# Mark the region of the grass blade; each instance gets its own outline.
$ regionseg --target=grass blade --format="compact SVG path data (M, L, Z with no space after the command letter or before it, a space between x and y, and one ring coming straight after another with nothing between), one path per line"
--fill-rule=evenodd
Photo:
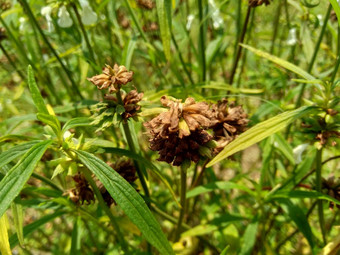
M0 219L0 251L2 255L10 255L12 254L9 242L7 228L8 223L7 220L7 215L3 215Z
M163 0L156 0L156 5L158 17L160 28L160 32L164 50L165 55L167 60L170 61L171 57L170 49L171 33L171 1Z
M1 180L0 185L0 216L2 216L7 209L11 203L20 192L23 187L31 175L36 165L44 153L47 148L53 141L47 140L49 141L44 141L32 147L13 168L9 170L5 177Z
M251 254L251 252L255 243L256 239L258 224L257 216L255 216L254 220L248 225L245 231L243 238L244 241L239 254L242 255L246 255Z
M220 153L207 164L207 168L226 158L233 154L246 148L285 128L289 124L295 120L309 113L316 108L308 105L307 107L301 107L297 109L292 111L288 111L271 118L256 125L243 133L233 141L224 148Z
M29 65L28 68L28 83L31 94L35 105L39 113L49 114L49 113L42 97L40 93L40 91L37 85L35 80L33 71L32 66Z
M62 129L62 132L66 132L65 131L75 127L82 126L88 126L91 122L89 118L87 117L78 117L70 120L65 123Z
M162 231L160 226L141 197L129 183L115 171L104 162L88 152L80 151L75 151L82 163L91 171L96 175L110 194L121 207L130 219L140 230L149 243L158 249L161 254L174 254L170 244Z
M316 78L299 67L287 61L277 57L265 52L254 48L248 45L244 44L239 44L243 47L251 51L257 55L273 62L278 65L287 69L308 80L312 80L316 79Z

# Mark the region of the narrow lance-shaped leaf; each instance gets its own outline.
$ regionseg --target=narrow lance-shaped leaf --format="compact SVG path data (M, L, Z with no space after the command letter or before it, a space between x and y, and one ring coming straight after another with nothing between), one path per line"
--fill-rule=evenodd
M243 238L243 244L241 248L240 255L247 255L251 254L251 252L255 243L256 239L257 230L258 226L258 221L257 216L256 215L252 222L248 225L245 231Z
M340 26L340 5L337 0L330 0L330 4L331 3L334 10L336 14L338 22L338 26Z
M4 215L0 217L0 251L2 255L10 255L12 254L9 243L7 228L8 223L7 222L7 215Z
M47 140L49 141L44 141L32 147L21 159L5 176L0 183L0 216L2 216L7 209L11 203L20 192L23 187L31 175L36 165L44 153L47 148L53 141Z
M33 70L31 66L29 64L28 69L28 83L31 94L35 105L38 111L38 112L46 114L50 114L49 113L42 97L40 93L40 91L36 83L34 76Z
M251 51L257 55L261 57L265 58L291 71L304 78L308 80L312 80L316 79L316 78L299 67L285 60L279 58L263 51L256 49L248 45L244 44L239 44L243 47Z
M89 118L87 117L78 117L70 120L65 123L62 129L63 132L72 128L80 126L88 126L91 122Z
M295 110L285 112L258 124L243 133L233 141L224 148L220 153L207 164L207 167L209 167L224 159L237 152L247 148L248 147L279 131L295 120L307 114L316 109L316 107L310 106L305 107L301 107Z
M82 163L97 176L107 190L114 199L121 207L130 219L140 230L148 242L158 249L161 254L174 254L169 242L162 231L160 226L141 197L131 185L115 171L104 162L88 152L80 151L75 151Z
M16 231L20 243L23 247L24 243L23 226L23 216L24 218L23 212L22 205L14 203L12 203L11 206L11 208L13 216L14 223Z
M160 32L164 50L165 55L168 61L169 60L171 59L170 47L171 33L171 1L165 0L156 0L156 5L157 11L160 27Z

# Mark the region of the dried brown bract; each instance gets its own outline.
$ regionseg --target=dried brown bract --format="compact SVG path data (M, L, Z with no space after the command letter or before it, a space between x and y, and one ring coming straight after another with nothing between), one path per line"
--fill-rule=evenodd
M122 115L122 118L126 120L129 118L134 117L136 116L139 111L140 111L141 107L141 106L137 104L142 100L144 94L143 92L139 93L138 92L137 90L132 90L127 94L123 95L123 100L125 111Z
M335 177L333 176L327 179L322 179L322 189L325 190L326 190L327 195L328 195L340 201L340 178L335 179ZM335 208L334 207L334 203L332 202L330 202L329 207L331 209ZM336 205L336 207L340 209L340 205Z
M108 65L106 65L103 69L103 73L92 77L87 79L91 82L99 88L97 89L109 89L109 93L113 93L118 91L121 87L121 86L126 84L131 81L132 81L133 73L132 71L128 71L125 66L121 65L122 66L118 66L116 63L112 68Z
M216 139L219 145L215 148L215 152L219 152L229 143L233 140L240 134L246 130L249 120L247 119L248 115L243 110L242 106L235 106L233 102L229 104L227 99L223 99L211 107L215 118L215 123L211 127L214 132L214 139Z
M263 4L267 5L266 6L270 4L270 0L249 0L249 6L251 7L255 7L259 6Z
M153 9L154 7L155 6L153 1L149 0L137 0L137 3L139 7L144 9L149 10Z
M76 174L78 175L73 176L73 179L76 183L76 187L69 192L70 199L75 203L79 205L80 204L84 204L85 202L89 204L93 201L95 201L93 190L90 187L84 175L80 173Z

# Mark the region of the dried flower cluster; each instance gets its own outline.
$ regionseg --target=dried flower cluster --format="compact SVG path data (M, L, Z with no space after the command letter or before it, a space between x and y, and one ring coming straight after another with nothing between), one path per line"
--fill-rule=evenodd
M133 73L132 71L128 71L125 66L121 65L122 66L118 66L116 63L113 67L113 68L108 65L106 65L103 69L103 73L92 77L87 79L91 82L99 88L97 89L109 89L109 93L113 93L119 91L122 85L124 85L131 81L132 81Z
M217 139L220 149L232 140L240 133L244 131L248 123L247 116L243 111L242 106L228 107L227 100L220 101L217 105L210 105L205 102L197 102L192 98L187 98L183 104L177 100L171 100L163 96L160 101L164 106L169 108L169 110L160 114L149 122L144 123L144 126L149 129L152 137L150 140L150 149L159 152L160 157L158 160L167 162L177 166L181 165L186 160L197 162L203 156L209 156L209 152L214 145L210 142L213 138ZM212 129L214 136L207 132L208 129Z
M153 1L151 0L137 0L137 3L139 7L144 9L149 10L153 9L154 7L155 6Z
M249 6L251 7L255 7L259 6L263 4L267 5L266 6L270 4L270 1L268 0L249 0Z
M80 173L79 173L72 177L76 184L76 187L72 189L69 193L70 198L73 202L77 204L77 205L86 203L89 204L95 200L93 191L90 187L84 175Z
M5 1L7 0L0 0L0 9L1 11L5 11L11 8L11 2Z
M340 201L340 178L335 179L335 177L333 176L327 179L328 180L324 179L322 181L322 189L326 190L326 194ZM332 209L334 208L334 203L332 202L330 202L329 208ZM336 205L336 207L340 209L340 205Z

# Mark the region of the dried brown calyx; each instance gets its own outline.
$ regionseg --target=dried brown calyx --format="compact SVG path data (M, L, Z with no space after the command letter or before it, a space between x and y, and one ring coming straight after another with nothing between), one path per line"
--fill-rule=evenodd
M119 160L114 163L108 163L108 165L121 175L125 180L131 184L135 183L134 182L137 178L136 173L136 169L131 160ZM109 207L114 203L116 204L114 200L101 182L97 179L96 181L96 185L101 193L104 200Z
M80 204L84 204L85 202L89 204L93 201L95 201L93 190L90 187L84 175L80 173L79 173L72 177L76 184L76 187L72 189L69 193L70 199L75 203L79 205Z
M340 178L335 179L335 177L333 176L327 179L322 179L322 189L325 190L326 190L327 195L328 195L334 198L339 201L340 201ZM335 208L334 207L334 202L330 202L329 207L331 209ZM340 205L336 205L336 207L340 209Z
M122 85L124 85L131 81L132 81L133 73L132 71L128 71L125 66L121 65L122 66L118 66L116 63L112 68L108 65L106 65L103 69L103 73L92 77L87 79L91 82L99 88L97 89L109 89L109 93L113 93L119 91Z
M208 142L212 140L212 136L205 130L214 124L212 120L213 114L209 106L206 102L197 102L192 98L187 98L183 104L178 100L171 100L164 96L161 99L161 103L165 106L169 108L169 110L160 114L149 122L144 123L144 126L149 129L152 137L150 140L150 149L159 152L160 157L158 160L173 164L173 165L178 166L182 164L184 160L188 160L196 162L199 160L201 147L207 145Z
M122 118L125 120L136 117L137 113L141 110L141 106L137 104L142 100L144 93L142 92L140 93L135 89L126 94L126 93L122 95L123 105L123 106L125 110L122 114ZM105 99L109 101L113 101L117 102L117 98L112 95L105 95L104 98Z
M153 9L154 7L155 6L153 1L149 0L137 0L137 3L139 7L144 9L149 10Z
M266 6L270 4L270 0L249 0L249 6L251 7L255 7L265 4Z
M228 99L223 99L212 106L213 115L215 120L211 127L214 132L214 138L217 142L218 146L214 149L215 153L220 151L229 143L233 140L240 134L244 132L247 128L249 121L247 118L248 116L243 110L242 106L235 106L234 103L228 103Z
M331 140L330 144L334 147L337 143L335 140L335 138L340 138L340 132L335 130L324 130L326 131L322 131L316 135L316 140L319 140L320 144L322 147L326 146L329 140L331 139Z

